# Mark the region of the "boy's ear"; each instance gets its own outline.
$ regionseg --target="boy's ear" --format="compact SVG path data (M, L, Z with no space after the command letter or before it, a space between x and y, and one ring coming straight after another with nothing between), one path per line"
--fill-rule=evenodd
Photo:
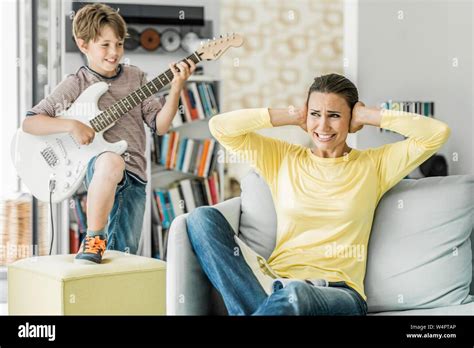
M81 52L85 54L87 53L87 50L88 46L84 39L77 38L76 41L76 43Z

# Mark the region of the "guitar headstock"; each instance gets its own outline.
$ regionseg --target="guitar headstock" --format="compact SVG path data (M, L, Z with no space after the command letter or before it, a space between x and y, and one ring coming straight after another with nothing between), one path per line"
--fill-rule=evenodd
M196 52L200 57L201 60L215 60L219 58L228 48L233 47L240 47L243 43L243 36L234 33L229 35L223 36L222 35L216 39L206 41L208 42L203 42L200 48Z

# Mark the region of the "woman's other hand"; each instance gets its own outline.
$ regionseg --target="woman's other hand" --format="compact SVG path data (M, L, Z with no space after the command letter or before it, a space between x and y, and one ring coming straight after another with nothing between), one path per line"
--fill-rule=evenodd
M355 133L361 129L362 129L364 124L361 122L362 116L362 114L366 108L364 103L360 101L358 101L354 106L352 110L351 120L350 122L349 133Z
M299 108L296 108L292 106L289 107L289 116L295 118L295 124L299 126L306 132L307 132L307 106L305 105Z

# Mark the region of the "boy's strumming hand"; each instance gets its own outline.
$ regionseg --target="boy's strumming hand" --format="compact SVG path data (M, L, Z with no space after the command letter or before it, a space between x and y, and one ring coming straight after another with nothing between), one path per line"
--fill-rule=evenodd
M81 122L76 120L72 120L72 121L69 133L71 133L73 137L76 141L78 143L81 145L88 145L93 142L94 136L95 138L95 131L90 127Z
M170 69L173 73L174 77L171 83L171 88L179 93L184 86L186 81L195 70L196 66L192 60L188 59L186 61L182 61L177 64L173 63L169 65Z

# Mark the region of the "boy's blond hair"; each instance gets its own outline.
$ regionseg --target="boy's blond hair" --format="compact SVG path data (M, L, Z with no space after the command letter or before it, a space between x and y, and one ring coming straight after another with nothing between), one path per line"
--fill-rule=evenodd
M73 34L75 39L83 39L86 43L92 40L96 41L100 35L102 30L105 26L109 25L115 33L117 37L121 40L125 39L127 36L127 26L122 16L114 9L104 4L96 3L98 4L90 4L83 7L75 14L73 21Z

